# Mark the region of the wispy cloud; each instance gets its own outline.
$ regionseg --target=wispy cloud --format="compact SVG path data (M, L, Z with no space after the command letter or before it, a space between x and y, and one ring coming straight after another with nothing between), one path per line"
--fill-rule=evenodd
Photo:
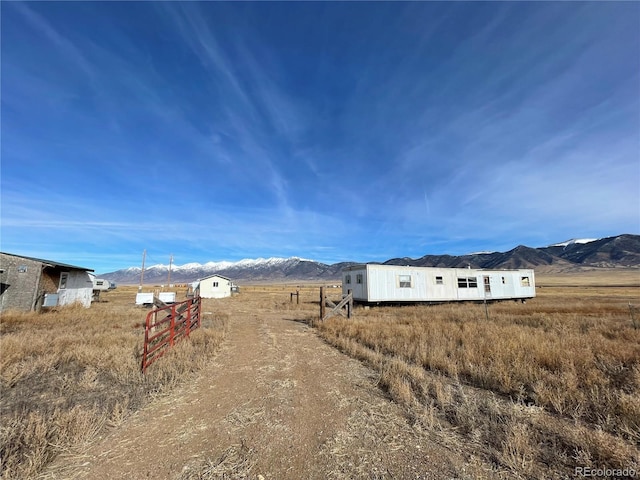
M27 22L30 26L32 31L38 32L45 37L47 42L51 42L59 53L74 66L92 80L97 77L93 67L81 51L74 43L65 36L41 15L24 3L17 2L4 6L8 8L15 9Z
M26 250L34 256L93 251L99 262L137 257L143 249L182 256L184 262L292 255L329 260L360 260L496 249L521 243L548 243L575 236L594 237L640 230L640 172L637 153L640 142L640 46L637 39L638 4L382 3L365 4L315 3L165 3L60 5L54 13L49 3L11 3L2 8L2 249Z

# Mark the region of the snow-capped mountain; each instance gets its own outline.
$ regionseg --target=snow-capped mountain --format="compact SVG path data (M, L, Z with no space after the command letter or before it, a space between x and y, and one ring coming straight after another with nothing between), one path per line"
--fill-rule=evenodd
M551 247L566 247L570 245L579 244L584 244L592 242L599 240L600 239L585 238L583 239L572 239L562 242L551 245L548 246Z
M272 257L270 258L246 259L235 262L228 261L200 263L189 263L182 265L171 265L171 283L178 283L189 282L215 274L221 275L237 281L277 281L306 279L307 280L319 280L339 277L343 264L328 265L299 257L282 258ZM134 284L140 281L142 267L131 267L123 270L101 275L100 277L123 284ZM169 276L169 265L157 264L144 268L144 283L162 284L167 283Z
M309 260L296 257L285 258L271 257L272 258L245 259L234 262L227 261L213 262L208 262L204 264L196 263L189 263L181 265L175 264L171 266L172 273L181 274L189 274L194 272L207 271L218 272L222 270L256 268L261 269L277 267L286 267L301 262L313 262L313 260ZM170 265L161 264L157 264L145 268L145 274L150 271L155 271L168 272ZM136 268L140 272L141 268Z
M486 268L490 269L513 268L556 268L564 271L584 267L640 267L640 235L625 235L599 239L575 239L540 248L533 248L520 245L506 252L479 252L462 256L440 255L426 255L417 259L407 257L391 259L383 263L395 265ZM341 269L356 262L346 262L329 265L311 260L297 257L283 258L270 258L246 259L235 262L221 261L222 262L192 263L171 266L171 283L185 283L209 276L215 273L229 278L238 283L293 281L336 281L341 278ZM100 275L103 278L123 284L135 284L140 281L141 267L131 267L126 269ZM157 264L144 269L144 282L148 284L166 284L168 279L169 265Z

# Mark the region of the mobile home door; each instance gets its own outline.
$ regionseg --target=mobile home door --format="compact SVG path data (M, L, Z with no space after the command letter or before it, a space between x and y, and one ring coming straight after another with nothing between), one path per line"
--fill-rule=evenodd
M484 298L491 298L491 291L490 276L486 275L483 277L484 289Z

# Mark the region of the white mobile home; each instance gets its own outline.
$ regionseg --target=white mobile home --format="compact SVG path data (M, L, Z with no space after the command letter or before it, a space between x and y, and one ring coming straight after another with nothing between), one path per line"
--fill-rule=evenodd
M508 270L496 270L403 266L367 264L349 266L342 270L342 281L343 295L351 290L355 301L370 303L385 302L432 302L500 300L513 299L526 299L535 297L535 284L534 271L530 269Z
M100 296L101 292L113 290L117 288L116 282L110 282L109 280L97 278L94 274L89 274L93 284L93 289L91 302L100 301Z
M199 294L202 298L221 298L230 297L232 284L231 280L220 275L215 274L199 280L198 284Z
M116 289L117 287L116 283L105 279L96 278L94 274L90 274L93 284L93 288L94 292L97 291L108 291Z

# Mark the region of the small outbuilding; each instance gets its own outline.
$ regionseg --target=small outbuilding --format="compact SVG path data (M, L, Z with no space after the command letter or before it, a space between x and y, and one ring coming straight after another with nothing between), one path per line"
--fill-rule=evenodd
M233 283L229 278L216 274L198 280L199 295L203 298L221 298L230 297L231 295Z
M26 311L37 311L44 307L62 306L79 303L86 307L90 307L93 293L93 280L92 269L41 259L0 252L0 312L11 309Z
M464 301L524 300L535 297L535 278L533 269L503 270L402 266L371 264L351 265L342 270L342 288L345 295L351 290L355 301L366 303L399 302L441 302Z

